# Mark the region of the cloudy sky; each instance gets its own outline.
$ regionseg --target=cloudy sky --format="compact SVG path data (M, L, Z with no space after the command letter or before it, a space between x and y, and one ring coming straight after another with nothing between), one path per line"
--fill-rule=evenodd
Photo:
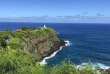
M110 0L0 0L0 22L38 22L61 23L110 23Z

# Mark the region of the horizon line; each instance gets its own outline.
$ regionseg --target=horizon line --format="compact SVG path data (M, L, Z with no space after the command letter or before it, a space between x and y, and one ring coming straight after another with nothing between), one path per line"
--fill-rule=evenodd
M74 24L110 24L110 23L100 23L98 22L99 23L93 22L88 23L84 22L76 22L78 23L74 22L76 23L72 22L74 23L70 22L20 22L22 21L16 22L17 21L13 22L14 21L10 22L0 22L1 23L45 23L43 24L48 23L60 23L65 24L63 23Z

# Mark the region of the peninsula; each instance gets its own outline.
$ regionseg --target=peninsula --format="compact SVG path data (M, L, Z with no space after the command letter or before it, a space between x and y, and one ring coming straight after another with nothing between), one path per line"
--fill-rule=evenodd
M32 56L35 60L36 61L40 61L45 57L49 56L56 51L60 49L61 46L65 46L65 44L66 44L64 40L58 39L57 34L55 30L51 28L46 28L45 24L44 27L36 27L30 28L32 27L28 27L22 26L24 27L19 27L18 30L14 31L4 30L6 31L0 31L0 36L1 36L0 38L2 42L0 43L5 43L6 40L6 44L1 44L1 47L6 47L14 50L19 48L19 49L28 51L28 52L32 54ZM5 45L7 46L4 46Z

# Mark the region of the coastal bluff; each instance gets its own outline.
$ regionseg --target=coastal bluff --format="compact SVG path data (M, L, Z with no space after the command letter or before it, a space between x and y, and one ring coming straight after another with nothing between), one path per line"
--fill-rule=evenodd
M56 31L54 29L50 28L34 27L33 28L29 27L23 27L25 26L18 28L18 30L14 31L7 30L1 31L0 32L0 37L1 35L0 39L4 39L2 40L6 41L6 47L14 50L17 49L25 50L32 54L32 56L35 60L36 61L40 61L44 58L51 55L51 54L60 49L61 46L65 46L65 44L66 44L64 40L58 39Z

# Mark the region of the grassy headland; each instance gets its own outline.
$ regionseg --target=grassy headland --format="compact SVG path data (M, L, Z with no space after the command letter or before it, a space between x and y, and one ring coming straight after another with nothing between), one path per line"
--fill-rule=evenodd
M60 46L65 45L65 42L64 44L60 44L62 43L62 40L60 40L57 38L57 34L55 30L54 32L54 30L50 28L46 28L36 27L37 28L33 27L35 28L25 27L20 27L18 30L14 31L0 31L0 36L1 36L0 38L2 42L0 43L2 43L0 47L2 48L3 41L5 42L6 40L6 48L9 48L14 50L19 48L19 49L23 50L27 50L29 53L33 54L33 58L34 57L36 61L38 61L49 55L55 51L59 49Z

